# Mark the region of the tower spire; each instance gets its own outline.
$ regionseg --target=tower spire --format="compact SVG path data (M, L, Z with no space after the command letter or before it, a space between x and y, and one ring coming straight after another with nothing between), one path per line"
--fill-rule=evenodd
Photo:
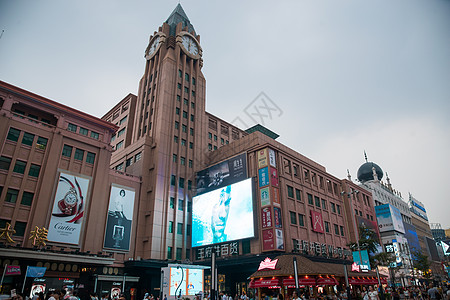
M351 180L351 176L348 168L347 171L347 175L348 173L347 177L350 182Z
M364 149L364 155L366 163L368 162L366 151Z
M175 35L175 31L176 27L179 23L182 23L182 28L188 27L188 31L193 34L195 33L195 29L194 28L182 7L180 3L179 2L168 18L165 23L167 23L170 27L170 35Z

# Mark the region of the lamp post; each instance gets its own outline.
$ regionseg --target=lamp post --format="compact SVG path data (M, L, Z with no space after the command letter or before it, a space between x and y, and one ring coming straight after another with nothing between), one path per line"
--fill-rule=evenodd
M359 241L359 232L357 227L355 218L351 217L352 221L353 229L355 234L355 238L357 246L357 250L359 254L360 264L362 264L362 258ZM347 192L343 191L342 190L341 195L343 195L347 194L348 201L350 206L350 215L352 215L354 211L353 205L351 197L352 193L353 194L357 195L359 192L358 190L351 190L351 192Z

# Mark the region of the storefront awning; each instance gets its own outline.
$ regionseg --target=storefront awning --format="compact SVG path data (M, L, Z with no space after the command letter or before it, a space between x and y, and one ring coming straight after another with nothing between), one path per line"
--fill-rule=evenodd
M377 278L367 277L356 278L352 277L353 278L349 278L349 284L356 285L374 285L378 284L378 280ZM384 277L380 277L380 280L382 284L387 284L387 279Z
M252 288L271 287L276 286L280 286L280 279L278 278L274 278L270 279L264 279L260 280L254 279L250 282L249 287Z
M333 277L320 277L318 278L317 279L317 285L337 285L339 284L337 280Z
M299 285L312 285L312 286L316 285L316 281L315 278L309 277L307 278L303 276L299 278ZM284 278L282 282L283 282L283 286L295 286L295 279L293 278Z

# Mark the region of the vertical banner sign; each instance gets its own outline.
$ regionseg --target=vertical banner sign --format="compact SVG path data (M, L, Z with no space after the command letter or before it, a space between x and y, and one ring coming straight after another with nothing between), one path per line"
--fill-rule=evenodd
M49 225L47 237L49 241L78 245L79 239L83 223L85 210L87 206L88 197L87 196L90 180L82 177L71 175L67 173L61 172L59 178L52 210L52 214Z
M279 189L275 188L273 188L271 189L272 195L273 203L279 206L281 205L281 203L279 193Z
M269 251L274 249L274 236L273 229L264 229L263 231L262 229L263 247L263 251Z
M104 242L104 248L106 248L124 251L129 251L134 209L135 195L135 191L130 188L126 188L113 185L112 184L111 189L105 233Z
M274 212L274 223L276 228L282 228L282 223L281 208L275 207L273 208Z
M258 170L259 174L259 187L264 187L268 185L269 185L269 174L268 167L266 167Z
M267 167L267 148L263 149L258 151L258 169L260 169L266 167Z
M272 223L271 208L269 207L265 207L267 208L262 208L261 212L262 212L261 216L262 224L262 228L265 228L272 227Z
M275 229L276 237L276 249L281 250L285 249L284 248L284 244L283 231L280 229Z
M311 215L312 227L313 231L321 233L324 233L323 222L321 213L311 210Z
M270 179L272 186L277 187L279 186L279 182L278 178L277 169L273 167L270 167Z
M268 150L269 156L269 162L270 166L275 167L276 167L276 158L275 151L269 148Z
M264 188L260 189L261 207L267 206L271 204L270 197L270 191L269 187Z

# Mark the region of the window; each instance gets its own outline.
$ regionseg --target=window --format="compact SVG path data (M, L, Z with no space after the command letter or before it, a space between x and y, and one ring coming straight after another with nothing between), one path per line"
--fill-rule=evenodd
M250 241L251 240L243 240L242 243L242 250L243 254L247 254L251 252Z
M98 140L99 138L99 133L92 131L91 132L90 137Z
M184 188L184 178L180 177L179 180L179 186L180 188Z
M6 157L2 156L0 158L0 170L9 170L11 162L11 158Z
M194 136L194 129L192 128L190 128L190 135L193 136Z
M189 149L193 149L193 143L191 142L189 142Z
M187 131L187 126L183 124L182 127L182 132L186 133Z
M190 164L188 164L189 168L192 168L193 166L193 161L191 160L190 159L188 163Z
M13 172L21 174L25 174L24 173L26 166L26 162L20 161L18 160L17 159L14 167Z
M315 206L320 208L320 198L316 196L314 196L315 202Z
M327 210L326 200L322 199L321 198L322 204L322 208L325 210Z
M369 219L370 219L369 214L366 214L366 218Z
M89 131L88 130L88 129L81 127L80 126L79 133L86 136L87 136Z
M328 233L330 232L330 223L326 221L324 221L325 228L325 232Z
M177 234L182 234L183 232L182 233L183 229L183 224L181 223L177 223Z
M195 109L195 103L193 102L191 102L191 108L194 109Z
M224 138L221 138L221 145L224 145Z
M192 114L191 113L190 118L191 122L194 122L194 115Z
M188 180L188 190L191 190L192 188L192 181L190 180Z
M115 133L111 138L111 142L115 141L116 137Z
M184 91L185 93L189 93L189 91L188 87L184 87Z
M214 141L217 141L217 135L214 135Z
M28 175L32 177L36 177L36 179L39 175L41 166L39 165L31 164Z
M290 214L290 216L291 224L296 225L297 225L297 220L296 213L291 211Z
M180 83L179 84L178 82L177 87L180 91L182 86Z
M340 226L340 232L341 236L344 236L344 227L342 226Z
M175 154L173 154L173 162L176 163L177 163L177 155Z
M175 175L171 175L171 186L175 186L176 184L176 176Z
M192 210L192 201L188 201L187 204L187 211L189 214Z
M336 213L336 207L334 203L330 202L332 212L335 213Z
M186 235L189 236L191 235L191 226L192 225L188 224L186 226Z
M176 107L176 115L179 115L180 113L180 108Z
M126 160L125 167L128 167L132 165L133 161L133 157L129 158Z
M41 137L39 136L37 140L36 148L43 150L46 148L48 141L48 139L43 137Z
M94 164L96 154L91 152L87 152L86 161L86 163L93 164Z
M308 204L313 205L313 198L312 194L307 193L308 203Z
M208 146L208 150L210 150L211 152L212 148L212 144L209 143Z
M181 260L182 258L182 248L177 248L176 251L176 260Z
M195 91L193 89L192 94L192 96L195 97Z
M69 122L67 129L68 130L74 132L78 131L77 130L77 125L70 123Z
M339 228L337 224L334 224L334 231L336 235L339 235Z
M30 146L32 146L35 135L33 134L32 134L25 132L22 139L22 144Z
M123 169L123 163L122 163L118 165L117 165L115 169L119 171L122 171Z
M120 142L116 144L116 150L118 150L122 148L124 143L123 139L121 142L120 140ZM146 126L143 128L146 129ZM146 131L145 129L144 132Z
M185 157L180 157L180 161L181 165L185 165Z
M119 125L121 125L127 121L127 116L126 116L119 121Z
M177 143L178 143L179 138L177 137L179 136L174 136L174 142Z
M76 148L75 155L74 154L74 159L77 160L82 161L84 157L84 150L83 150Z
M181 140L181 145L184 146L186 146L186 140L184 139Z
M287 189L288 197L292 198L294 197L294 193L293 188L292 186L287 185Z
M189 82L189 74L185 73L185 81Z
M140 160L142 155L140 151L139 154L138 152L135 156L135 162L139 161Z
M297 189L295 189L296 199L299 201L301 201L301 191Z
M208 138L211 139L212 139L212 133L210 131L208 134Z
M173 233L173 221L169 221L168 232L169 233Z
M298 214L299 221L299 225L301 226L305 226L304 219L304 215L302 214Z
M62 156L69 157L71 157L72 150L73 148L72 146L64 145L62 152Z
M8 188L5 200L5 202L14 203L16 203L19 191L14 189Z
M182 76L182 70L180 69L179 68L178 73L179 78L183 77Z
M22 205L31 206L34 196L34 194L29 192L23 192L21 203Z
M16 221L15 223L14 230L16 231L14 235L15 236L24 236L27 223L23 222Z
M192 77L192 84L195 85L196 83L196 81L194 77Z
M370 216L371 221L375 220L374 219L372 215L370 215Z
M167 254L167 258L169 259L173 259L173 254L172 249L174 249L170 246L168 246Z
M174 197L170 197L170 208L173 209L174 207L175 198Z
M217 146L214 146L214 150L217 150Z
M14 128L10 128L7 136L7 140L13 141L17 142L19 138L20 132L20 130Z
M183 103L184 105L188 105L188 99L184 98Z
M340 216L341 212L341 208L340 205L336 205L337 212Z
M125 132L125 129L127 128L122 128L122 129L118 131L117 136L118 137L122 136Z
M178 210L184 211L182 210L184 210L184 200L182 199L178 199Z

